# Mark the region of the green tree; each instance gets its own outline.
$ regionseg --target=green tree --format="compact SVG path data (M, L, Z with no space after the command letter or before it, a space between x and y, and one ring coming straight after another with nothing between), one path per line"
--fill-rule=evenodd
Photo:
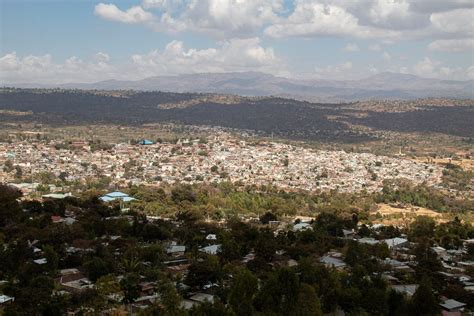
M124 295L123 302L129 304L133 302L139 297L140 293L140 288L139 284L140 280L139 275L135 273L130 273L125 275L123 279L120 281L120 285Z
M298 296L298 299L294 315L299 316L321 316L323 315L319 298L316 293L315 289L311 286L307 284L301 284Z
M436 222L431 217L425 216L418 216L415 220L410 226L409 233L409 237L413 239L424 237L430 238L434 236L434 231L436 224Z
M90 260L85 262L84 266L87 272L89 279L94 282L102 276L103 276L109 273L109 268L107 264L102 258L98 257L95 257Z
M426 277L424 277L421 282L418 288L414 294L411 300L409 309L410 315L417 316L432 316L440 314L440 308L439 303L434 294L433 291L430 280Z
M235 276L234 281L230 289L229 299L228 300L234 312L238 315L253 315L254 313L253 301L257 293L258 289L258 279L254 276L252 272L244 268L236 273Z

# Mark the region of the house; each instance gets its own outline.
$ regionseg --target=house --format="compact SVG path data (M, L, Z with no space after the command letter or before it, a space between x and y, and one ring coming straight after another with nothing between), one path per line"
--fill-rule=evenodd
M71 293L75 293L78 294L83 292L94 287L93 283L87 278L82 278L75 280L61 283L61 286L67 291Z
M293 227L293 231L301 231L309 229L313 229L312 228L310 224L305 222L300 222L302 223L295 224Z
M213 240L213 241L217 240L217 238L216 234L209 234L206 236L206 240Z
M369 238L365 237L363 238L357 239L357 242L370 245L374 245L379 243L379 241L374 239L375 238Z
M199 250L199 251L212 255L216 255L217 253L221 251L221 245L212 245L204 247L200 249Z
M61 284L69 282L78 280L84 278L84 276L82 272L81 272L76 268L71 268L69 269L63 269L59 271L60 277L58 281Z
M345 262L343 260L327 255L320 258L320 262L324 264L325 266L329 268L333 267L337 269L342 269L346 267L347 266Z
M203 293L197 293L188 298L190 299L188 300L194 301L200 303L208 302L213 303L214 301L214 295Z
M42 195L42 198L45 199L64 199L68 197L72 197L74 196L70 193L64 193L66 194L60 193L52 193L48 194Z
M467 304L457 301L453 299L448 299L441 303L440 302L440 306L444 309L443 310L450 312L462 312L466 306Z
M145 139L142 140L138 143L141 145L153 145L154 143L153 141Z
M45 258L41 258L39 259L33 260L34 263L39 265L43 265L47 263L47 259Z
M355 233L353 229L352 230L348 230L344 229L342 230L344 237L345 238L351 238L355 236Z
M402 294L406 295L408 298L412 297L418 288L419 285L415 284L405 284L403 285L392 285L391 288L395 291Z
M54 223L60 223L64 222L64 218L58 215L52 215L51 217L51 221Z
M384 242L388 245L389 249L393 249L398 248L405 246L408 242L408 240L404 238L403 238L395 237L397 238L386 239L382 241Z
M178 245L170 245L167 249L167 254L176 257L183 256L186 250L186 246Z
M127 194L119 191L114 191L116 192L111 192L106 194L103 196L99 197L99 199L105 202L115 201L116 200L120 200L124 202L128 202L131 201L136 200L135 198L131 197Z
M1 306L5 305L10 304L14 301L14 297L11 297L6 295L0 294L0 306Z

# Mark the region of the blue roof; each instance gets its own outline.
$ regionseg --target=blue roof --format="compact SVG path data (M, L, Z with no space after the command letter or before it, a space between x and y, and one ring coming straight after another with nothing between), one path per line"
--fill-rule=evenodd
M154 144L152 141L148 140L145 139L145 140L140 141L140 144L143 145L150 145Z
M99 197L99 199L105 202L109 202L115 200L115 198L113 198L106 196L101 196L103 197Z
M121 199L125 202L129 202L130 201L137 200L135 198L131 197L125 197Z
M128 197L129 195L122 192L116 191L115 192L107 193L105 196L113 198L124 197Z

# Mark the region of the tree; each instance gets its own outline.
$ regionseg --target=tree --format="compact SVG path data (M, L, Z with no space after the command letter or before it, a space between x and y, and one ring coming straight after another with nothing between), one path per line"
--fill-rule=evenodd
M438 271L442 270L442 265L435 252L431 248L431 244L429 239L423 238L418 242L414 251L418 263L416 269L418 276L422 276L431 275Z
M196 200L196 195L194 191L193 193L192 187L189 185L179 185L181 186L174 187L171 192L171 196L172 200L176 203L180 203L184 201L193 202L197 201Z
M107 295L119 293L121 290L120 285L117 281L116 277L112 274L108 274L101 277L96 281L96 288L99 294L106 298Z
M228 301L236 315L253 315L254 313L253 301L256 294L258 290L258 279L254 276L252 272L244 268L236 273L235 276L234 281L231 287Z
M221 270L221 266L217 256L209 255L205 255L201 260L197 260L192 263L189 269L186 280L186 284L189 284L190 286L201 287L209 282L214 283L221 279L222 275Z
M331 236L342 236L342 229L344 228L344 224L342 220L336 215L334 213L324 212L317 216L315 227Z
M440 314L440 308L439 303L434 294L433 291L430 280L426 277L424 277L421 282L418 288L414 294L411 300L409 309L410 315L417 316L421 315L425 316L438 315Z
M276 221L278 217L271 212L267 212L260 217L260 222L263 224L267 224L271 221Z
M322 316L323 314L321 310L321 306L319 298L316 293L315 289L311 286L307 284L301 284L298 296L298 299L294 315L299 316Z
M140 280L139 275L135 273L128 273L130 274L126 274L124 278L120 281L120 285L124 295L123 301L128 304L133 302L139 297L140 293L140 288L139 284Z
M418 216L415 220L410 226L409 234L410 238L417 239L415 238L426 237L430 238L434 236L434 231L436 224L436 223L431 217L425 216Z
M45 258L47 259L47 265L50 271L53 272L58 268L59 258L58 254L56 252L52 246L46 245L43 248Z
M260 292L256 299L256 304L261 312L265 314L273 314L292 315L296 308L298 302L299 290L300 287L298 278L294 271L288 268L282 268L272 273Z
M172 282L163 275L158 283L157 290L160 296L160 302L159 306L156 306L157 311L158 312L154 314L160 314L174 316L178 316L185 315L185 313L181 307L181 298L178 293L175 287Z
M387 305L388 303L388 315L391 316L402 316L407 315L408 311L407 310L407 302L403 294L396 291L392 289L389 293L388 300Z
M22 196L22 193L18 190L10 186L6 185L0 184L0 227L4 226L8 223L15 222L20 216L22 212L19 204L17 200Z
M11 160L6 160L4 164L3 171L7 173L9 173L9 172L13 171L14 167L14 166Z
M109 273L109 269L107 264L102 258L98 257L95 257L90 260L84 263L84 266L87 272L89 279L94 282L102 276L103 276Z

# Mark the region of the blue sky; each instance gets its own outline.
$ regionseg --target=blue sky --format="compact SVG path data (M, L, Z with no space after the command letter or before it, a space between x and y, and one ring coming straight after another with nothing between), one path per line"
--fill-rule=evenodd
M282 76L313 79L355 79L386 71L410 73L425 77L463 80L474 79L473 0L267 0L109 0L104 2L85 0L0 0L1 22L0 37L0 78L3 83L34 82L44 83L89 82L110 79L140 79L148 76L203 72L260 71Z

